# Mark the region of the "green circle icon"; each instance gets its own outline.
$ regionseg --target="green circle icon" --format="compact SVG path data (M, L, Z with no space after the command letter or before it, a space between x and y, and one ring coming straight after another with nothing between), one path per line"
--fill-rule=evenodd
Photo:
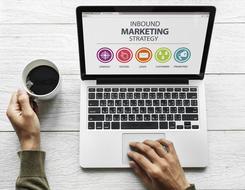
M158 48L154 55L156 60L157 61L161 63L165 63L169 61L171 59L172 55L171 50L168 48L164 47L162 48Z

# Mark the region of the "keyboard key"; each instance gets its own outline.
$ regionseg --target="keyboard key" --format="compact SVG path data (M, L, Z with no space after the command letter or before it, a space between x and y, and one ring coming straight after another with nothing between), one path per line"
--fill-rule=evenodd
M99 101L97 100L89 100L89 106L99 106Z
M149 114L145 114L144 117L144 121L150 121L150 115Z
M116 114L118 115L113 115L113 121L119 121L120 119L120 115Z
M198 108L196 107L186 107L186 113L198 113Z
M177 107L170 107L170 113L177 113Z
M114 107L110 107L109 109L109 113L116 113L116 108Z
M172 99L178 99L178 93L172 93Z
M88 129L95 129L95 123L93 122L88 122Z
M88 121L104 121L104 115L88 115Z
M119 114L125 113L123 111L123 107L117 107L117 113L121 113Z
M106 115L106 121L112 121L112 115Z
M115 100L115 106L121 106L122 105L122 101L120 100Z
M94 107L89 107L88 109L88 113L100 113L100 108Z
M159 106L160 105L160 101L158 100L153 100L153 106Z
M164 88L159 88L159 92L165 92L167 90Z
M129 106L129 100L123 100L123 106Z
M128 88L128 92L134 92L134 88Z
M192 125L192 129L199 129L199 125Z
M142 88L136 88L136 92L142 92Z
M111 125L111 129L120 129L120 122L112 122Z
M169 107L162 107L162 113L169 113Z
M108 113L108 107L102 107L102 113Z
M161 106L167 106L167 100L161 100Z
M167 92L173 92L173 88L167 88Z
M108 100L107 105L110 106L114 106L114 100Z
M169 122L169 129L176 129L176 123L174 122Z
M168 100L168 106L175 106L175 101L173 100Z
M148 93L142 93L142 99L148 99Z
M197 99L197 93L187 93L187 98L190 99Z
M183 100L183 105L186 106L190 106L190 100Z
M134 99L140 99L140 93L134 93Z
M153 114L152 116L151 114L152 121L158 121L158 115L157 114Z
M157 99L163 99L163 93L157 93Z
M151 92L157 92L159 90L156 88L151 88Z
M164 98L166 99L170 99L171 97L171 93L164 93Z
M130 106L137 106L137 101L135 100L130 100Z
M102 129L102 122L96 122L96 129Z
M182 106L182 100L176 100L176 106Z
M154 107L148 107L147 109L147 113L154 113Z
M130 114L129 117L129 121L135 121L135 115Z
M158 129L158 122L121 122L121 128L124 129Z
M189 90L189 88L182 88L183 93L184 92L188 92Z
M139 114L137 114L136 117L136 121L142 121L143 119L143 115Z
M95 93L89 93L88 97L90 98L88 99L95 99Z
M146 102L146 106L152 106L152 100L146 100L145 104Z
M184 128L187 129L191 129L191 122L184 122Z
M100 106L106 106L106 100L100 100Z
M186 97L186 93L179 93L179 98L181 99L185 99Z
M183 129L184 128L183 125L177 125L177 129Z
M104 92L111 92L111 88L106 88L105 87Z
M195 92L197 91L197 88L190 88L190 91Z
M165 121L166 119L166 115L164 114L160 114L159 117L160 122L161 121Z
M127 93L126 95L127 99L133 99L133 93Z
M162 113L162 111L161 107L155 107L155 113Z
M139 113L139 108L137 107L132 107L132 113Z
M140 107L140 113L146 113L146 107Z
M174 116L174 120L177 121L181 121L181 114L175 114Z
M111 99L118 99L118 93L111 93Z
M128 118L126 114L122 114L124 115L121 115L121 121L127 121Z
M149 93L149 99L155 99L156 98L156 94L154 93Z
M138 106L144 106L144 100L138 100Z
M119 99L125 99L126 95L125 93L119 93Z
M180 92L181 90L181 88L175 88L174 91L176 92Z
M119 90L119 88L112 88L112 92L118 92Z
M197 100L191 100L191 106L197 106L198 104Z
M150 92L150 88L143 88L143 91L146 92Z
M160 129L168 129L168 122L160 122Z
M104 93L104 99L110 99L110 93Z
M182 120L185 121L193 121L191 120L196 121L198 120L198 114L183 114L182 116Z
M173 121L173 114L167 114L167 120L169 121Z
M120 88L120 92L126 92L128 90L125 88Z
M96 93L96 99L102 99L103 98L103 94L101 93Z
M131 113L131 107L125 107L125 113Z
M110 129L110 122L104 122L104 129Z
M184 113L185 110L184 107L178 107L178 113Z
M89 88L88 91L91 92L95 92L95 88Z
M97 88L96 91L99 92L103 92L103 88Z

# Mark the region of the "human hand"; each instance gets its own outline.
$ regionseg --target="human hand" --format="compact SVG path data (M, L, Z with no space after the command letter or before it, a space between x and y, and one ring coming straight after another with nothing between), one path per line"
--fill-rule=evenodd
M135 142L129 143L133 151L128 152L128 156L133 160L129 162L131 167L135 173L143 182L148 189L153 190L184 190L190 186L186 178L183 170L181 166L173 144L173 143L165 139L161 139L156 141L149 140L145 140L143 143L139 142Z
M39 120L35 112L36 110L37 112L37 107L36 103L32 102L30 104L30 100L28 95L25 91L21 90L16 91L18 92L13 93L6 113L12 125L16 132L17 136L18 136L22 151L23 150L39 150L40 148L40 125Z

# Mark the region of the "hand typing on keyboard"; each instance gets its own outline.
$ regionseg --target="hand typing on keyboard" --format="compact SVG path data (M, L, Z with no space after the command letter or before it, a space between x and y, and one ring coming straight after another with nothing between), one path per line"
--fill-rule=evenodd
M173 144L173 143L165 139L161 139L156 141L148 140L143 141L145 142L131 142L129 146L133 149L127 155L133 160L130 161L130 165L133 170L137 176L141 179L147 188L151 190L181 190L192 189L186 178L183 170L181 166Z

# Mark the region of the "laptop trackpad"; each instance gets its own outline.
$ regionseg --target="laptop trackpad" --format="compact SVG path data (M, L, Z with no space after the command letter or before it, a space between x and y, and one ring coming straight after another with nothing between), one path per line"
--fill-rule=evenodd
M122 144L123 148L122 155L122 160L123 164L127 164L128 166L129 159L127 155L127 154L130 150L129 143L132 142L142 142L147 139L152 140L157 140L161 138L165 138L165 134L163 133L125 133L123 134L122 135Z

